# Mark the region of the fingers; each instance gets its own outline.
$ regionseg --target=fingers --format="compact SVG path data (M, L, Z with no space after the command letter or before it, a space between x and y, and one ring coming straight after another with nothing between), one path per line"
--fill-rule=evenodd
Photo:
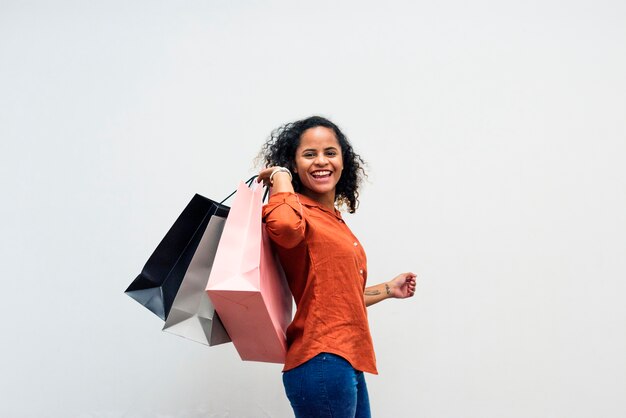
M411 284L411 282L407 282L407 289L406 287L408 297L412 297L415 293L416 286L414 280Z
M263 169L258 173L257 182L261 183L262 181L265 185L269 185L269 178L275 167L267 167Z
M405 283L409 284L410 285L415 286L416 282L416 278L417 276L413 273L404 273L405 275Z
M407 297L411 297L414 296L416 287L416 274L415 274L411 272L404 273L405 275L405 279L406 291Z

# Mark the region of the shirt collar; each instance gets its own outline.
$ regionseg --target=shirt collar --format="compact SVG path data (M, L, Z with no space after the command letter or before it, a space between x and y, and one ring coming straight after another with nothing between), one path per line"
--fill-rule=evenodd
M309 207L316 207L328 213L333 215L337 218L341 220L342 220L341 212L334 208L334 211L332 211L327 208L323 206L318 202L302 194L298 193L297 194L301 203L302 204Z

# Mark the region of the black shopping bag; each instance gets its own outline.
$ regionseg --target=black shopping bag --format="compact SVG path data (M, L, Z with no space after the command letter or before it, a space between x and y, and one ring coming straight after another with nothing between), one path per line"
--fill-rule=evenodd
M184 277L212 216L227 217L230 208L200 195L196 194L191 200L150 257L141 272L124 292L130 296L165 321Z

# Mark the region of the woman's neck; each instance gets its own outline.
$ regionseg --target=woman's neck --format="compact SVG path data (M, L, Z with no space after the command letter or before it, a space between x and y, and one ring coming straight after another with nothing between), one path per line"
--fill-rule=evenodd
M314 192L309 189L304 188L300 193L309 198L315 201L321 205L321 206L326 208L334 212L335 207L334 202L335 204L335 195L334 191L326 193L320 194Z

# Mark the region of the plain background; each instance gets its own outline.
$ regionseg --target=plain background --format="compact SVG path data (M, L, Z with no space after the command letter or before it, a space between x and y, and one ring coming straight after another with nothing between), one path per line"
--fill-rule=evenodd
M240 362L232 345L209 348L160 331L161 321L123 293L194 192L220 199L256 170L253 160L270 131L283 123L318 113L337 121L369 164L370 177L362 192L359 211L345 218L367 249L371 284L411 269L420 275L417 294L412 300L384 302L369 309L380 375L367 376L374 417L474 418L624 418L626 409L626 5L623 1L324 1L0 1L0 135L2 298L1 304L0 417L291 417L281 382L279 365Z

